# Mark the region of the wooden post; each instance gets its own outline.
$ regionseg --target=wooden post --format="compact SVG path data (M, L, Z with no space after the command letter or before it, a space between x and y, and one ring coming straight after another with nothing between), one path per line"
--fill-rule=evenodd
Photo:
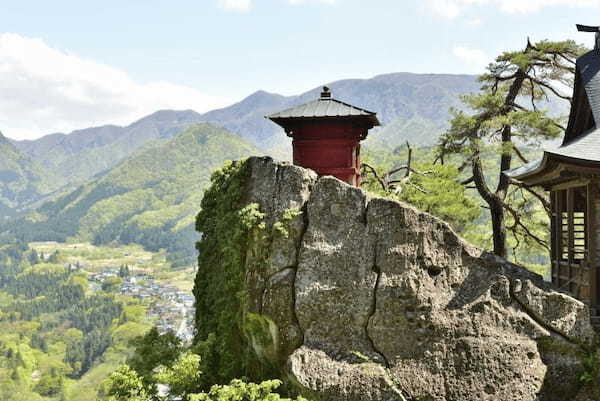
M587 186L587 192L586 201L587 205L586 218L586 234L588 253L586 257L589 268L589 280L590 304L592 316L596 315L596 308L599 302L598 297L598 257L597 253L598 249L598 234L596 230L600 227L597 221L598 216L596 212L596 202L598 202L598 186L596 182L590 182Z
M558 199L557 191L550 191L550 197L551 207L550 214L551 236L551 248L550 252L551 270L551 282L557 284L558 264L560 260L559 254L560 250L560 239L559 232L560 224L559 219L560 213L558 206L557 197Z
M573 273L574 253L574 232L573 228L574 224L574 192L572 187L567 189L567 205L568 227L568 291L574 294L573 285Z
M566 210L563 195L565 190L555 190L556 204L556 229L555 234L557 237L557 247L555 257L556 275L553 282L557 287L562 288L562 267L561 269L563 250L564 246L563 231L563 211Z

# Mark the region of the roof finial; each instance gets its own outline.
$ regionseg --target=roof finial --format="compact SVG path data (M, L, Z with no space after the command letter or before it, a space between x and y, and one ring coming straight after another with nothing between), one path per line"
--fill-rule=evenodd
M600 50L600 27L596 26L589 26L577 24L577 28L579 32L595 32L596 36L595 45L595 50Z
M323 90L321 93L321 97L322 99L326 99L331 98L331 92L329 87L325 86L324 85Z

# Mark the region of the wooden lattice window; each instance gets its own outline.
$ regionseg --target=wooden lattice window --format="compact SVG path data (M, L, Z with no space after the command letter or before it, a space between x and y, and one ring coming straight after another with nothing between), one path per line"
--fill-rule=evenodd
M587 218L586 213L587 207L586 196L587 198L586 186L555 191L555 214L557 221L555 222L553 236L553 244L558 251L558 257L560 261L575 263L579 263L586 258L587 252L587 243L586 230Z

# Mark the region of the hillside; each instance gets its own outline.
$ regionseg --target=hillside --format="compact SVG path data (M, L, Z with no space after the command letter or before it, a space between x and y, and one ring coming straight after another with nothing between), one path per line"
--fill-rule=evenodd
M24 153L20 151L0 132L0 216L9 216L15 213L21 208L47 194L58 187L56 178L53 174L46 171Z
M370 79L356 79L342 80L327 84L332 90L333 96L338 99L376 112L384 127L379 132L375 131L368 142L395 146L408 140L417 145L433 145L439 133L444 128L449 116L449 108L460 104L459 96L480 89L475 76L470 75L393 73L377 76ZM279 127L264 118L267 114L307 102L318 97L321 90L321 86L297 96L283 96L262 91L257 92L238 103L226 108L209 112L203 115L204 120L221 125L251 140L258 146L266 150L276 148L285 140L285 136Z
M64 134L51 134L36 140L13 141L17 148L39 162L45 168L58 174L64 178L64 183L72 183L88 179L113 167L149 142L171 138L179 134L191 125L201 121L200 115L193 111L159 111L141 119L126 127L108 125L75 131L68 135Z
M231 106L201 114L188 110L183 111L165 110L156 112L125 127L109 125L84 129L67 134L57 133L34 140L13 141L14 145L22 152L39 163L45 169L60 177L56 184L69 184L80 183L110 169L150 142L167 140L177 135L193 124L207 122L222 126L250 141L265 152L281 158L289 157L288 141L279 127L263 117L267 114L300 104L318 97L321 86L296 96L286 96L259 91ZM372 135L368 143L396 146L408 140L419 145L433 144L447 120L449 107L459 105L459 95L477 90L476 76L394 73L367 79L354 79L337 81L329 84L336 98L377 112L385 127Z
M153 250L164 248L185 258L195 251L188 245L194 243L193 221L204 187L208 182L211 172L228 160L241 158L261 153L258 149L227 130L208 124L201 124L190 127L182 134L164 143L158 143L146 149L141 150L102 176L54 201L46 203L17 224L12 225L11 231L35 240L64 240L70 237L101 244L117 241L126 244L134 242Z

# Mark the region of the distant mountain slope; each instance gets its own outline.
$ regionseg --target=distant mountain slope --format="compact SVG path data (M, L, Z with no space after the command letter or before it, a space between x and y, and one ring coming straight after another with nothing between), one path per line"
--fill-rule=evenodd
M15 210L31 204L48 192L49 188L42 189L37 187L45 185L53 190L64 186L66 191L90 179L99 177L139 150L147 146L154 146L178 135L191 125L203 122L209 122L226 128L253 143L258 149L277 158L289 158L291 153L289 140L277 125L263 117L268 114L318 98L321 86L297 96L285 96L258 91L232 106L202 114L189 110L181 111L165 110L156 112L125 127L109 125L76 131L70 134L51 134L36 140L12 141L17 150L12 147L0 148L0 158L14 159L14 156L3 156L19 151L35 162L30 175L21 173L17 184L9 173L0 176L0 186L17 188L3 194L4 201L0 200L0 216L14 214ZM329 84L336 98L377 112L383 127L372 131L366 145L394 148L408 140L415 145L432 145L446 125L449 116L448 108L459 105L459 95L478 90L476 76L425 74L395 73L367 79L342 80ZM52 180L37 180L36 176L53 176ZM41 175L33 171L43 171Z
M203 121L199 114L191 110L183 111L171 111L167 110L154 113L126 127L110 125L75 131L69 135L61 134L52 134L33 141L15 141L14 143L19 149L38 161L44 167L63 176L66 184L88 179L99 173L111 168L151 141L167 139L177 135L191 125Z
M262 150L276 152L287 140L278 126L263 117L268 114L318 98L321 86L297 96L285 96L259 91L231 106L201 114L190 110L182 111L165 110L154 113L126 127L108 125L76 131L70 134L52 134L33 141L14 141L15 145L46 168L58 173L68 182L86 179L110 168L150 141L168 139L178 134L193 123L208 122L222 126L249 140ZM409 138L414 144L432 145L448 118L448 108L459 104L459 95L478 90L475 76L459 75L394 73L367 79L354 79L337 81L329 84L336 98L377 112L383 124L391 126L374 135L375 140L400 143Z
M64 240L70 236L100 244L116 241L123 243L135 242L154 250L165 248L176 254L180 247L185 247L185 252L190 253L189 244L194 242L193 222L205 187L213 170L222 166L225 161L260 154L260 150L233 133L210 124L199 124L188 128L185 132L168 141L139 151L101 177L52 202L42 205L38 210L19 222L18 234L33 234L34 240Z
M419 145L430 145L434 144L440 131L444 128L448 120L450 107L460 105L460 95L477 91L479 86L474 75L467 75L393 73L379 76L369 79L353 79L337 81L329 84L335 98L377 112L380 120L385 127L372 135L374 142L383 143L399 144L407 140ZM226 108L209 112L201 116L206 120L223 126L253 141L257 146L267 150L278 147L285 138L280 128L263 117L267 114L310 101L318 97L322 87L318 87L300 95L287 97L262 91L256 92L240 102Z
M33 160L25 154L17 149L9 140L0 133L0 216L5 216L15 214L18 209L23 207L27 204L40 198L58 187L56 177L45 171Z

